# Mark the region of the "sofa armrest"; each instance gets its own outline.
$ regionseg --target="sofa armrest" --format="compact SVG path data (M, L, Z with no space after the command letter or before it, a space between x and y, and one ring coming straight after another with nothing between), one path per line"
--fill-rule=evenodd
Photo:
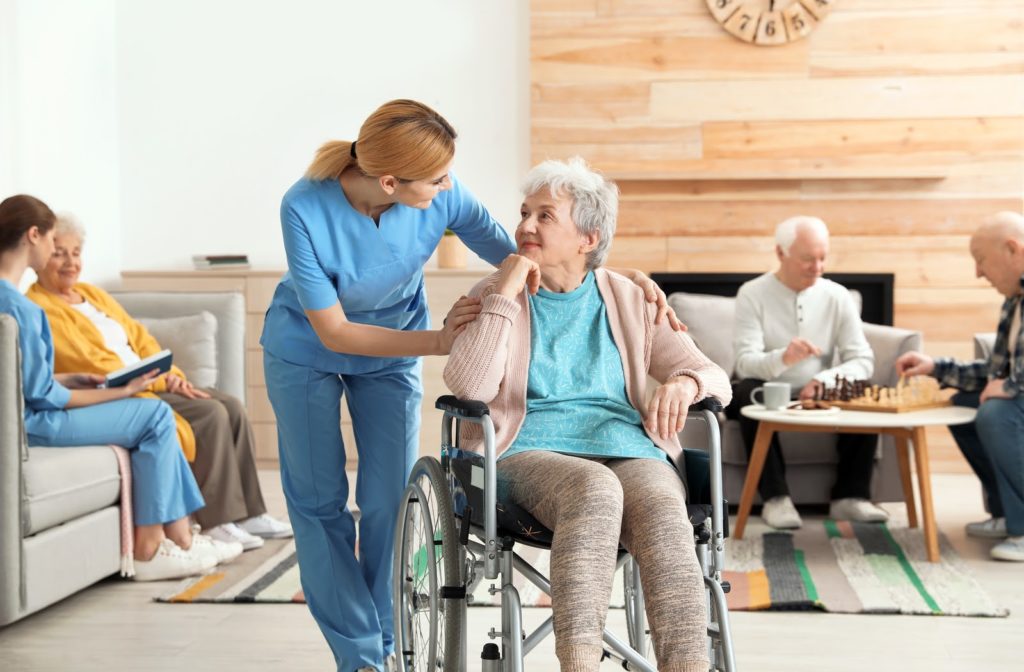
M897 358L904 353L913 350L921 351L923 347L923 337L921 332L882 325L863 323L864 334L875 356L874 373L871 379L871 383L883 386L895 386L900 378L895 369L895 363Z
M216 354L218 370L216 387L221 391L236 397L244 402L246 397L245 370L245 303L242 294L234 292L213 293L203 292L111 292L112 296L120 303L131 316L138 318L158 318L179 317L207 311L217 318L216 344L217 350Z
M990 332L986 333L976 333L973 337L975 359L987 360L991 358L996 336L996 332Z
M23 399L21 387L21 369L17 337L17 321L11 316L0 312L0 627L16 620L24 609L22 552L22 462L28 457L23 422Z

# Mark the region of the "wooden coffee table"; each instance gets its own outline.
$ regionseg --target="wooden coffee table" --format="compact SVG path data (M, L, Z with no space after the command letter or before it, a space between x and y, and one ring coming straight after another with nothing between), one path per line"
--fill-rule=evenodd
M888 434L895 438L898 460L910 527L918 526L908 444L912 444L917 472L922 519L928 559L932 562L939 562L938 538L934 514L925 428L929 426L967 424L975 419L976 409L960 407L948 407L901 413L889 413L841 410L833 413L792 411L788 410L770 410L758 405L750 405L741 409L742 415L759 421L759 426L744 482L734 534L737 539L742 538L760 478L772 436L776 432L818 432Z

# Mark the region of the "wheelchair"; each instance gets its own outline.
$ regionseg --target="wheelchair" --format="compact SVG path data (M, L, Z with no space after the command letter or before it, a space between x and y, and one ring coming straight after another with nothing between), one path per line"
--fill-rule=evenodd
M551 532L511 502L498 502L494 429L485 403L460 400L451 395L438 398L435 406L443 412L441 458L423 457L414 465L399 511L395 534L393 587L394 619L398 669L407 672L437 671L466 672L469 659L466 639L467 607L473 591L481 581L492 581L488 593L500 596L501 628L487 633L494 642L486 643L480 656L482 672L524 672L524 657L554 630L552 616L527 636L522 629L522 605L512 579L515 571L549 595L550 581L513 550L516 543L550 549ZM715 413L722 406L713 398L691 407L686 421L703 423L709 450L684 449L688 516L693 524L698 560L704 576L708 608L707 641L711 671L736 672L725 594L730 587L721 577L728 520L722 490L719 426ZM655 672L653 645L646 618L644 598L638 568L627 552L620 547L617 566L623 568L626 624L626 641L606 628L603 634L606 655L630 671ZM460 449L457 436L462 422L481 424L484 435L484 455Z

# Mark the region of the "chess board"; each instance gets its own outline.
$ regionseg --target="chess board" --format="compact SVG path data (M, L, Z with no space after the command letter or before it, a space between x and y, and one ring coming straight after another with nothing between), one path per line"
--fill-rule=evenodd
M884 387L869 384L863 380L850 380L837 376L834 386L814 401L819 407L831 406L846 410L892 413L899 413L952 406L952 401L941 396L939 383L934 379L922 375L909 379L901 378L896 387Z
M914 404L898 404L868 403L859 400L845 401L835 401L823 402L844 410L897 413L916 411L934 408L948 407L953 405L951 400L948 399Z

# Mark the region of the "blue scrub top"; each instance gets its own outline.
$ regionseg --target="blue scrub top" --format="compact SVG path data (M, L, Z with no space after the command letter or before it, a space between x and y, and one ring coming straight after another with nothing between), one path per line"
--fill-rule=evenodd
M49 424L47 411L57 411L65 408L70 399L70 390L54 379L54 352L52 336L47 318L44 311L18 291L16 287L6 280L0 280L0 311L13 316L19 325L18 335L22 361L22 380L25 403L24 416L26 432L31 435L45 435Z
M261 344L271 355L290 363L339 374L371 373L414 358L382 358L338 353L325 348L303 311L326 309L339 300L349 321L402 330L423 330L430 326L422 269L448 227L478 255L495 266L516 249L512 239L452 173L452 188L437 195L426 210L395 204L381 214L379 223L352 208L338 181L300 179L286 192L281 204L281 222L289 270L279 283L266 315Z

